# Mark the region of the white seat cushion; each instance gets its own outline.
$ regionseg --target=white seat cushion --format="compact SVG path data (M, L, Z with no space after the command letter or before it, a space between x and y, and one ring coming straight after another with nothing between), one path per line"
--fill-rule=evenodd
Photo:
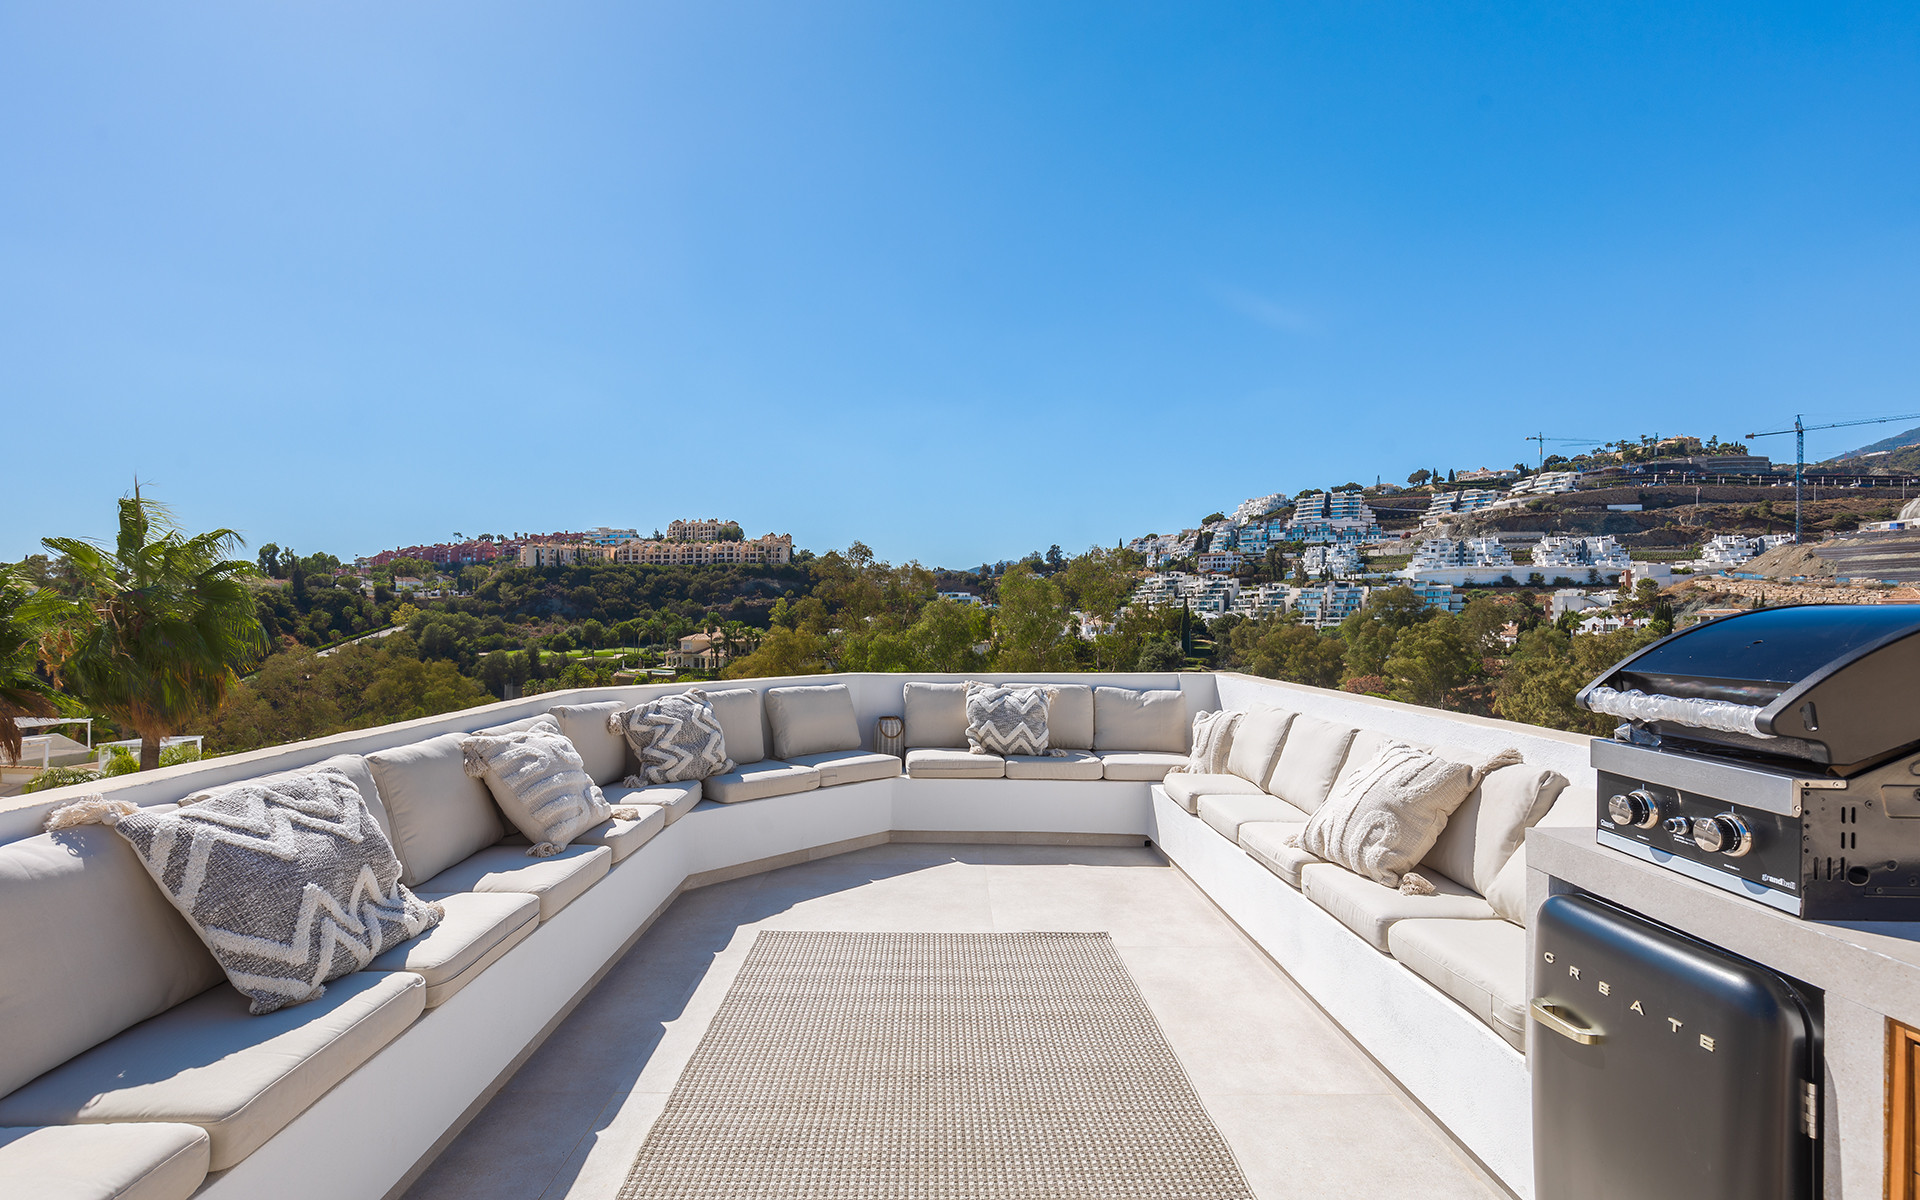
M895 755L874 753L852 749L804 755L787 760L797 766L811 767L820 774L820 787L830 787L850 783L898 777L902 769L901 759Z
M426 984L425 1006L430 1009L447 1000L536 928L541 920L538 899L529 893L452 893L439 898L444 914L439 925L374 957L366 971L406 971L419 975Z
M1302 713L1291 722L1265 789L1308 813L1318 808L1330 792L1356 731L1350 727L1337 725Z
M1249 822L1306 822L1307 815L1285 801L1265 793L1212 795L1201 797L1198 803L1198 815L1203 822L1229 840L1238 843L1240 827Z
M967 750L938 748L908 749L905 761L906 774L916 778L940 778L973 779L1000 778L1004 776L1005 760L998 755L986 754L974 754Z
M410 1025L424 1010L425 985L417 974L359 972L331 981L321 997L260 1016L249 1015L247 997L223 984L115 1036L0 1100L0 1126L154 1121L196 1125L211 1135L209 1171L225 1170L251 1153Z
M1301 889L1309 899L1379 950L1388 951L1387 931L1397 921L1415 919L1498 920L1492 906L1482 897L1462 885L1437 873L1423 874L1437 889L1436 895L1407 895L1328 862L1306 866L1301 872Z
M1297 889L1302 885L1301 873L1305 867L1322 861L1307 851L1287 844L1288 838L1299 834L1305 827L1305 820L1286 822L1248 822L1240 825L1238 841L1248 855L1286 882Z
M821 686L786 687L770 689L763 697L766 713L772 733L773 756L781 761L796 762L801 757L837 751L857 751L860 746L860 732L850 691L844 683Z
M1169 798L1191 813L1197 813L1199 797L1206 795L1261 795L1265 794L1259 785L1232 774L1202 774L1175 772L1164 776L1163 786Z
M1517 1049L1526 1051L1527 953L1525 929L1504 920L1445 920L1415 919L1396 922L1388 931L1388 948L1395 958L1480 1018Z
M199 1186L207 1173L210 1141L205 1131L191 1124L149 1123L72 1125L31 1128L0 1128L0 1182L9 1196L35 1200L186 1200Z
M603 789L609 804L616 807L624 806L657 805L664 809L666 824L670 825L698 804L703 796L702 782L698 780L686 781L632 788L615 786Z
M525 893L539 900L541 922L547 921L606 874L612 864L612 852L604 846L573 845L553 856L541 858L529 857L522 846L498 845L483 850L422 884L416 891L422 898L437 899L459 892Z
M1103 762L1103 778L1110 780L1161 782L1173 767L1183 765L1189 760L1184 753L1115 750L1098 753Z
M641 814L635 818L612 817L572 838L574 844L603 846L612 851L612 862L617 864L638 849L664 828L667 823L667 808L656 804L627 805Z
M1098 780L1104 778L1104 764L1098 756L1085 751L1073 750L1060 755L1035 756L1013 755L1005 756L1005 777L1012 779L1059 780Z
M821 786L821 773L811 767L790 764L776 760L763 759L732 772L708 777L702 784L706 798L721 804L733 803L811 791Z

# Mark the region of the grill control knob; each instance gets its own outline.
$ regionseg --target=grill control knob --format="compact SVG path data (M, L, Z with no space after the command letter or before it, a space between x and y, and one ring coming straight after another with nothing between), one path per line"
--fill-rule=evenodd
M1608 812L1610 821L1617 826L1652 828L1660 823L1660 804L1658 798L1648 791L1642 789L1623 794L1616 794L1608 800Z
M1710 853L1722 853L1729 857L1743 856L1752 848L1752 833L1744 819L1737 814L1729 812L1712 817L1693 820L1691 833L1693 840L1699 848Z

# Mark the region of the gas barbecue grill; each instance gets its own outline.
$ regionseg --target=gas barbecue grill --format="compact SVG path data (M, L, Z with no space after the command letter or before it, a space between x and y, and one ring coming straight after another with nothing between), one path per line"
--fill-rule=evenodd
M1798 916L1834 920L1920 920L1920 605L1812 605L1755 611L1694 626L1642 649L1581 690L1575 701L1592 712L1623 718L1613 741L1595 740L1591 760L1598 773L1598 840L1603 844Z

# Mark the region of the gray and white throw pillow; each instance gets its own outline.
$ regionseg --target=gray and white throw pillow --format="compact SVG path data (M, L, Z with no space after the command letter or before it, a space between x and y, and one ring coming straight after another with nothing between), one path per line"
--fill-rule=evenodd
M1049 754L1048 711L1052 690L1046 687L998 685L969 681L965 686L966 732L971 753L1036 756Z
M245 783L189 796L173 811L144 811L125 801L90 799L52 813L46 824L50 830L85 823L106 823L127 840L166 896L207 945L235 988L250 998L250 1011L258 1016L319 997L327 982L365 967L376 955L438 924L441 907L421 900L400 882L401 866L353 781L338 769L322 768L259 783Z
M571 741L561 734L556 719L544 716L529 729L494 736L476 735L461 742L466 775L484 780L503 814L531 843L528 854L539 858L556 854L578 835L609 819L613 810L585 770L583 759Z
M733 771L735 764L727 755L723 730L711 703L699 689L691 689L684 693L660 697L608 716L609 728L626 737L642 767L642 777L647 785L695 780Z
M1445 760L1413 746L1390 742L1373 758L1341 782L1288 843L1366 877L1409 894L1432 894L1432 884L1410 870L1430 852L1452 813L1464 802L1474 783L1472 767Z
M1193 722L1192 747L1186 764L1172 768L1168 773L1227 774L1231 744L1244 713L1236 709L1197 713Z

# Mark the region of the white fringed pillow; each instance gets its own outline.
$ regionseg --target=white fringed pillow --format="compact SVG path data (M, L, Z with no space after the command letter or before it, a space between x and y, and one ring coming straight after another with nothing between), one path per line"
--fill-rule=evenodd
M1432 884L1410 871L1433 847L1451 814L1465 801L1475 781L1474 769L1405 744L1390 743L1366 764L1345 779L1314 812L1299 834L1291 836L1287 843L1407 894L1432 894Z
M1245 713L1237 709L1197 713L1193 721L1191 750L1187 764L1172 768L1169 773L1215 774L1229 774L1228 764L1234 736Z
M571 741L562 734L555 718L543 716L527 729L498 735L475 735L461 741L465 774L484 781L503 814L532 844L527 853L538 858L558 854L574 838L609 819L615 812L585 770L583 758Z

